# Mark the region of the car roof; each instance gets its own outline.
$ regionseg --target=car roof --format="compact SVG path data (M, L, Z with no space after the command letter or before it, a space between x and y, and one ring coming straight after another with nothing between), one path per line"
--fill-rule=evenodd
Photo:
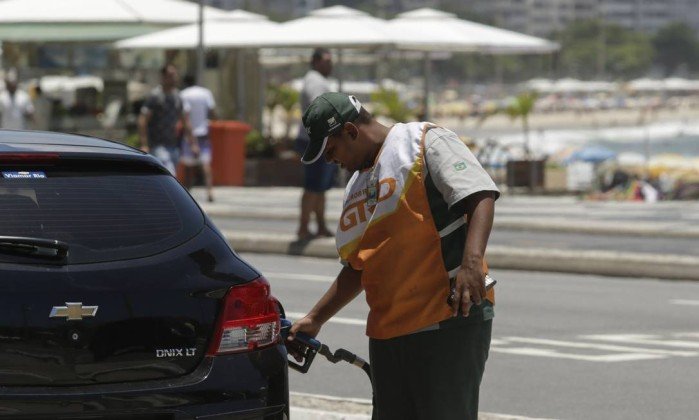
M82 135L35 131L4 130L0 130L0 152L5 151L9 151L17 153L30 152L59 152L90 153L124 155L146 155L143 152L123 144L116 142Z

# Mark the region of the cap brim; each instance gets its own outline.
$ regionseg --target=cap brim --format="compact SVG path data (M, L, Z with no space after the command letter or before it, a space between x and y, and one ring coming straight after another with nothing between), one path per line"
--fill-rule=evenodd
M311 141L305 151L303 156L301 160L303 164L311 164L315 162L322 157L325 148L328 140L327 135L321 142L316 141L316 142Z

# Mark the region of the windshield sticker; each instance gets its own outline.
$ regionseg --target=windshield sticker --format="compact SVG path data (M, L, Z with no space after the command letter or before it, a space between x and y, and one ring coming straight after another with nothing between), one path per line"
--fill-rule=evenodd
M46 179L46 174L42 171L2 171L3 178L10 179Z

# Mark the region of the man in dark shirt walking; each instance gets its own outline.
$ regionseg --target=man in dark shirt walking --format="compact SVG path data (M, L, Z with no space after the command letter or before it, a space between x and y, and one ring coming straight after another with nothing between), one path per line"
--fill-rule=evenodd
M150 93L143 105L138 122L140 142L142 150L153 155L161 161L174 176L180 156L177 122L181 122L181 126L194 154L198 155L199 151L197 140L192 134L189 118L189 111L188 106L181 98L177 89L178 73L174 65L168 64L161 69L161 84Z

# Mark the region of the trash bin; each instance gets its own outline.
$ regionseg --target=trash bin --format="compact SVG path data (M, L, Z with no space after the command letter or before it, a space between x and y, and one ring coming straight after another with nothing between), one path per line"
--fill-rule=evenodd
M209 133L212 146L212 161L211 166L212 172L213 184L217 186L242 186L244 182L245 164L245 138L251 129L250 125L237 121L228 121L221 120L217 121L211 121L209 128Z
M544 184L544 168L545 160L522 160L520 161L508 161L506 166L507 178L507 187L518 187L541 188Z

